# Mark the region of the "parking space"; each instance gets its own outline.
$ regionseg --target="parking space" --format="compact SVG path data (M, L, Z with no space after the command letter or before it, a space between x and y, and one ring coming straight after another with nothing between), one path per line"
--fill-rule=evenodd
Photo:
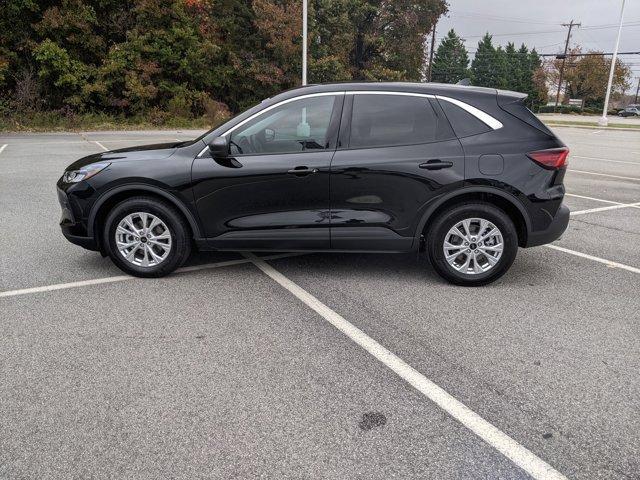
M640 132L556 129L571 151L566 201L573 213L568 231L554 246L521 250L511 271L494 285L473 289L449 286L433 273L423 255L308 254L267 259L272 278L258 268L264 263L233 253L196 254L185 271L164 279L142 280L123 276L108 260L67 243L58 230L59 209L53 185L66 165L81 156L119 147L190 139L199 132L106 132L0 136L0 185L0 378L0 477L355 478L635 478L640 470L640 379L640 204L640 158Z

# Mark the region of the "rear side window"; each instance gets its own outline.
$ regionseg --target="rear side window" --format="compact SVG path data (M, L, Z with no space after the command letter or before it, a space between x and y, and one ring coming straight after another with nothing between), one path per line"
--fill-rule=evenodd
M437 117L427 98L415 96L363 94L354 95L349 148L362 148L416 144L433 142L439 140L441 135Z
M439 102L456 134L460 138L485 133L491 130L491 128L483 122L460 107L448 101L440 100Z

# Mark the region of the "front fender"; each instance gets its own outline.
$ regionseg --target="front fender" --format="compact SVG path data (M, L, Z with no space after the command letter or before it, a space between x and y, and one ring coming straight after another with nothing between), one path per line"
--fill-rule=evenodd
M140 183L131 183L112 188L102 194L94 203L89 214L87 223L88 235L94 237L96 217L101 208L107 201L115 196L123 193L130 192L135 195L144 192L148 192L159 196L165 199L179 210L184 215L188 222L196 239L201 237L201 227L195 215L177 196L158 187L152 185Z

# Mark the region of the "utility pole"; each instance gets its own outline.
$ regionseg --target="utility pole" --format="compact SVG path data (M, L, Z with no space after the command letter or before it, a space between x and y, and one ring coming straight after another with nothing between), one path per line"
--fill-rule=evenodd
M560 69L558 86L556 100L554 108L554 114L558 106L562 83L563 79L567 53L568 53L569 42L570 42L572 28L575 26L581 26L581 23L574 23L573 18L569 24L562 24L562 26L569 27L568 31L565 46L564 53L562 57L562 63Z
M640 77L638 77L638 83L636 91L634 103L637 104L638 102L638 98L640 91Z
M429 57L429 61L427 79L428 82L431 82L432 78L432 66L434 55L435 42L436 28L437 21L434 21L433 30L432 28L431 44Z
M620 17L618 31L615 48L611 62L609 76L602 117L598 121L599 126L608 126L608 121L607 117L610 95L612 87L613 79L619 48L621 33L623 25L623 21L625 4L625 0L622 0L622 4L620 13Z
M302 84L303 86L307 85L307 45L308 23L308 0L303 0L303 16L302 49Z

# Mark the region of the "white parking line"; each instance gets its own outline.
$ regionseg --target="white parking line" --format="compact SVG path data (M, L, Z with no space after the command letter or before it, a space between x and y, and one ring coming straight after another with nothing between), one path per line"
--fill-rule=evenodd
M578 211L574 211L570 212L570 216L574 216L605 211L626 208L640 208L640 202L636 203L630 204L623 204L613 205L605 207L601 207L584 210Z
M635 273L640 274L640 268L635 267L623 264L605 259L598 257L579 252L555 245L548 244L550 245L543 245L548 248L549 248L583 258L606 265L612 268L618 268L629 271Z
M575 194L569 193L565 193L565 196L567 196L584 199L607 203L618 205L622 205L623 203L615 201L608 200L602 199L586 196Z
M505 456L535 479L565 479L566 477L506 434L480 416L365 333L350 323L340 315L264 261L248 253L247 258L251 259L258 268L304 303L350 339L390 369L467 428Z
M123 275L65 283L22 289L0 292L0 297L9 297L37 293L59 290L119 282L138 279L138 277ZM207 264L184 267L176 270L176 273L183 273L243 264L249 263L253 260L246 259L240 259ZM286 254L280 254L263 257L270 260L295 256L302 255L301 253L290 253Z
M631 180L640 181L640 177L632 177L613 175L587 171L576 170L572 169L568 169L568 171L583 174L593 175L607 177L620 179Z
M570 159L571 158L576 158L594 160L615 163L627 164L638 165L640 166L640 162L626 161L616 160L597 157L584 156L578 155L571 155Z
M603 130L596 130L598 131L591 132L590 135L592 135L599 134L603 132Z
M9 144L5 144L1 146L0 149L0 155L8 145Z
M107 148L98 141L93 141L93 143L94 143L100 147L105 151L109 151L109 149Z

